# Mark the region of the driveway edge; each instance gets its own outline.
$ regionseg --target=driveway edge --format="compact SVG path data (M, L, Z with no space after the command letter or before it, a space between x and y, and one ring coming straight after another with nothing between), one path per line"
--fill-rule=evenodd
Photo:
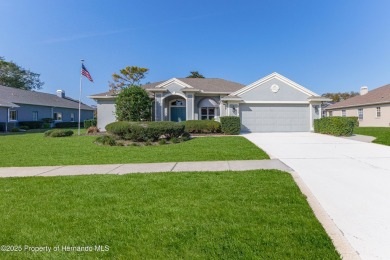
M307 198L307 200L315 215L331 239L336 249L339 253L343 259L350 260L356 260L361 259L358 253L352 247L349 242L343 234L330 217L323 208L319 202L297 173L292 170L290 173L301 191Z

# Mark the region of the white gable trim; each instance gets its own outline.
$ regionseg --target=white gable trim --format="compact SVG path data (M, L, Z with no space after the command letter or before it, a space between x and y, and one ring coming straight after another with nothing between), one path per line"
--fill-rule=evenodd
M232 96L239 96L259 86L260 85L265 83L273 79L277 79L309 96L319 96L319 95L309 90L295 82L275 72L255 82L250 84L239 90L230 94Z
M166 81L156 86L155 88L162 88L174 83L179 85L183 87L184 88L193 88L193 87L176 78L172 78L172 79Z

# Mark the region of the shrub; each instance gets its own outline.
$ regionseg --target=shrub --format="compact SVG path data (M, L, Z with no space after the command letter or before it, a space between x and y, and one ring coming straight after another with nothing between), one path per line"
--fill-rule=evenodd
M11 129L11 132L19 132L20 129L16 127L15 127Z
M356 121L354 117L353 118L349 117L325 117L323 118L314 120L314 132L324 134L328 134L338 136L351 136L353 132L354 126L356 125Z
M52 123L54 120L51 118L43 118L40 120L44 123Z
M5 131L5 123L1 123L0 121L0 131Z
M100 132L98 128L95 126L90 126L87 130L87 134L95 134L99 132Z
M165 145L166 143L166 139L160 139L159 141L159 145Z
M354 122L354 127L359 127L359 122L358 117L346 117L350 119Z
M171 122L130 122L118 121L110 124L106 126L106 130L122 139L130 140L135 141L143 141L143 142L148 140L153 141L157 141L161 135L165 135L168 139L174 137L180 137L184 132L184 125L179 123Z
M188 132L184 132L179 138L183 141L187 141L191 139L191 136Z
M71 136L75 133L71 130L56 129L52 129L45 132L44 135L47 137L66 137Z
M50 123L43 123L43 128L45 129L49 129L50 127Z
M129 127L131 123L132 122L124 121L117 121L119 122L114 122L107 125L106 125L105 129L109 132L118 136L121 138L123 138L125 134L129 132Z
M19 128L23 130L28 130L31 129L27 126L20 126Z
M28 127L28 129L40 129L42 126L42 122L38 121L22 121L18 122L20 128L24 127Z
M78 127L78 122L59 122L55 123L55 128L71 128ZM83 123L81 121L80 125L81 123L80 127L83 127Z
M221 132L221 123L216 121L210 120L189 120L184 122L185 127L185 131L191 133L216 133Z
M236 135L240 134L241 125L240 120L240 118L235 116L222 116L224 117L220 117L221 123L221 129L223 133L232 135Z
M95 142L99 143L104 145L115 146L117 143L114 137L109 135L104 135L97 137L95 140Z
M87 120L84 120L84 128L88 129L88 128L92 127L96 127L97 125L97 120L95 119L91 119Z
M131 86L122 89L122 90L117 97L115 102L116 110L116 114L117 120L121 121L126 120L137 121L141 121L150 120L151 112L151 102L148 93L143 88L136 86Z
M179 143L180 141L178 138L174 137L170 139L171 143Z

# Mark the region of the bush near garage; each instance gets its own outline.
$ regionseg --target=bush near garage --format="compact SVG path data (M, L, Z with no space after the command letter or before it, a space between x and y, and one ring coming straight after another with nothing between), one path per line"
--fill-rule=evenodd
M39 121L22 121L18 122L18 124L21 129L23 128L21 127L28 127L30 129L38 129L42 128L43 122Z
M46 137L66 137L71 136L75 133L71 130L56 129L52 129L45 132L44 135Z
M217 133L221 132L221 123L213 120L188 120L183 123L185 126L185 131L191 133Z
M91 119L87 120L84 120L84 128L88 129L88 128L92 127L96 127L97 125L97 120L95 119Z
M134 141L137 142L143 142L150 141L155 142L162 136L169 140L169 139L174 137L178 138L185 134L184 125L180 123L172 122L135 122L119 121L107 125L106 129L108 132L117 136L121 139Z
M221 129L223 133L231 135L236 135L240 134L241 126L240 118L235 116L222 116L221 118L220 116L221 125Z
M356 125L356 122L355 117L325 117L323 118L314 120L314 132L316 133L327 134L337 136L351 136Z

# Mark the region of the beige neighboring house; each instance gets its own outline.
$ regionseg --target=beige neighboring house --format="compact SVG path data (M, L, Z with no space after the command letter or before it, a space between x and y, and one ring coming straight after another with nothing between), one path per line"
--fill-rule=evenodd
M360 126L383 127L390 127L390 84L384 86L377 88L369 92L366 86L361 87L360 95L334 104L327 107L326 112L327 116L354 116L358 117Z

